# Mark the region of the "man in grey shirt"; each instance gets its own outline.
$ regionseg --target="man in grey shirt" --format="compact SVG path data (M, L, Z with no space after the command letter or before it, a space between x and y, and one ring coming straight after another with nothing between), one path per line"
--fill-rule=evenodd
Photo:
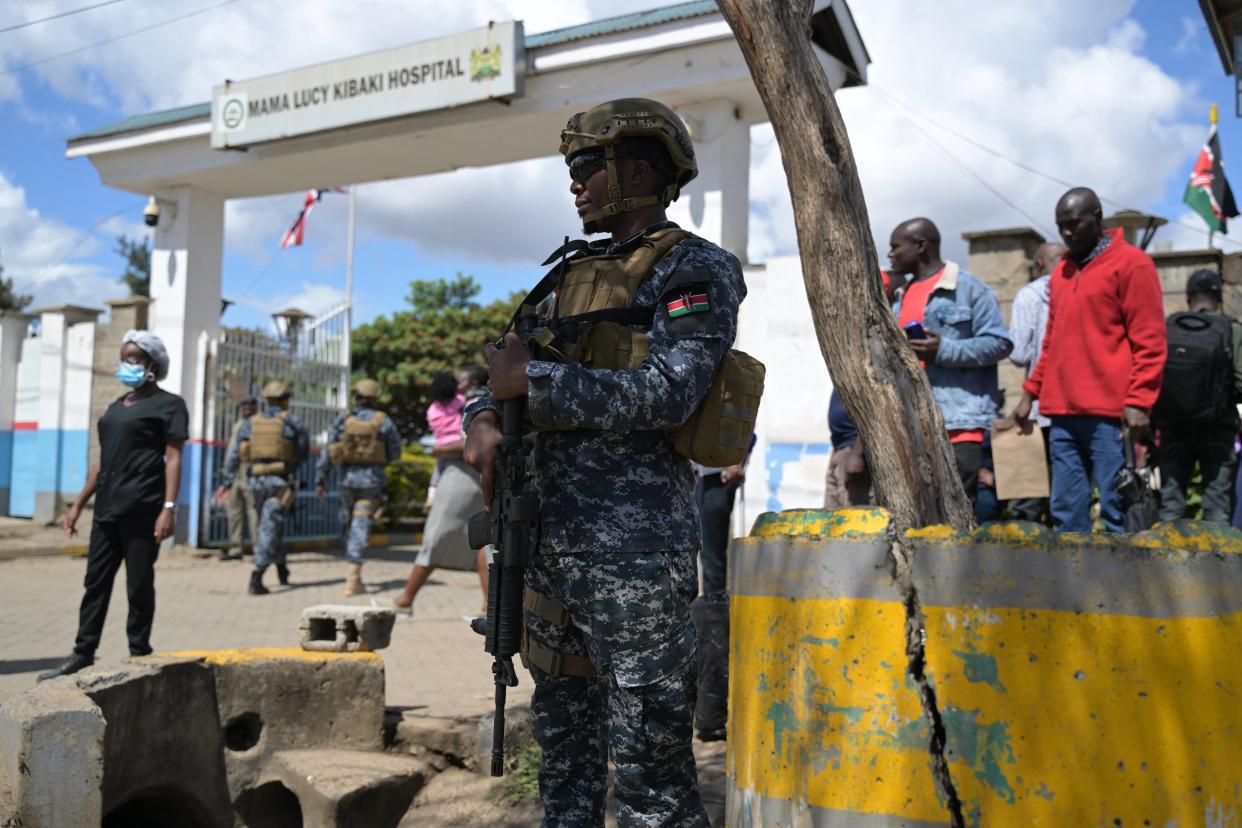
M1014 346L1009 358L1012 363L1025 369L1025 375L1029 377L1041 354L1048 316L1051 273L1067 250L1063 245L1056 243L1044 243L1037 248L1031 264L1031 281L1018 292L1013 302L1009 330ZM1013 501L1010 505L1015 518L1041 523L1048 510L1048 498L1028 498ZM1033 405L1032 416L1044 430L1051 424L1048 418L1038 415L1037 402Z

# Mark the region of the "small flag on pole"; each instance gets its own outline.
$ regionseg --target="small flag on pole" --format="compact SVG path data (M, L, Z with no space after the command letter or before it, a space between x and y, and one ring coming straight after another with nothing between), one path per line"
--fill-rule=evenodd
M279 245L279 249L286 249L292 246L301 246L303 237L306 220L314 206L320 201L325 193L330 192L343 193L347 191L340 188L321 188L309 190L306 194L304 204L297 218L291 227L282 235Z
M1239 212L1229 183L1225 175L1216 123L1216 108L1213 104L1210 133L1197 158L1182 200L1202 217L1212 232L1226 232L1228 219L1238 216Z

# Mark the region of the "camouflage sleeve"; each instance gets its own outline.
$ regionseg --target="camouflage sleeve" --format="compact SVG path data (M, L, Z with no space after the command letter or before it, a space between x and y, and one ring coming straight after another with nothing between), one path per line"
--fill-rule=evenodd
M499 407L491 400L490 391L469 402L463 410L463 433L468 433L471 423L476 415L486 410L499 413Z
M646 335L649 353L639 368L619 370L590 369L580 365L532 361L528 367L530 416L537 425L571 427L616 431L668 429L678 427L690 417L708 390L721 361L735 338L738 308L746 292L738 259L714 245L701 243L673 252L680 257L664 275L657 270L656 279L662 279L651 331Z
M343 433L346 419L346 415L342 414L337 416L329 430L327 444L330 445L341 441ZM330 467L325 456L317 465L315 479L316 486L322 486L326 485L326 480Z
M240 463L240 444L251 439L251 423L248 418L242 424L237 433L237 439L232 442L228 449L223 474L221 485L227 488L231 488L235 479Z
M385 418L380 430L382 438L386 447L387 456L389 462L393 462L401 458L401 436L398 429L390 416Z

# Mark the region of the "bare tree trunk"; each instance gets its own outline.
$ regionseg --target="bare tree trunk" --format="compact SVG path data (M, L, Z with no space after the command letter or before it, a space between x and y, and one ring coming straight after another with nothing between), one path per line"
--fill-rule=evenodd
M898 529L944 523L963 530L975 524L958 475L942 417L932 397L929 383L886 304L864 198L843 120L810 39L811 0L718 0L718 5L737 38L778 139L792 198L802 268L819 343L830 373L861 434L879 502L891 511Z

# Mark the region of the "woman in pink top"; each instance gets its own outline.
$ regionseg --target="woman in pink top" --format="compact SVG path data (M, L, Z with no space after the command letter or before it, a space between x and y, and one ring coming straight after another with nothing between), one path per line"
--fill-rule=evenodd
M456 378L447 373L435 375L429 390L433 401L427 409L427 419L435 440L433 452L438 459L432 485L438 488L424 531L423 544L402 595L393 601L398 614L411 615L414 598L435 568L468 569L472 567L478 572L485 601L487 593L487 557L483 550L476 552L468 548L466 528L469 517L483 508L478 474L463 462L462 411L467 400L477 388L487 385L486 372L473 366L462 370Z

